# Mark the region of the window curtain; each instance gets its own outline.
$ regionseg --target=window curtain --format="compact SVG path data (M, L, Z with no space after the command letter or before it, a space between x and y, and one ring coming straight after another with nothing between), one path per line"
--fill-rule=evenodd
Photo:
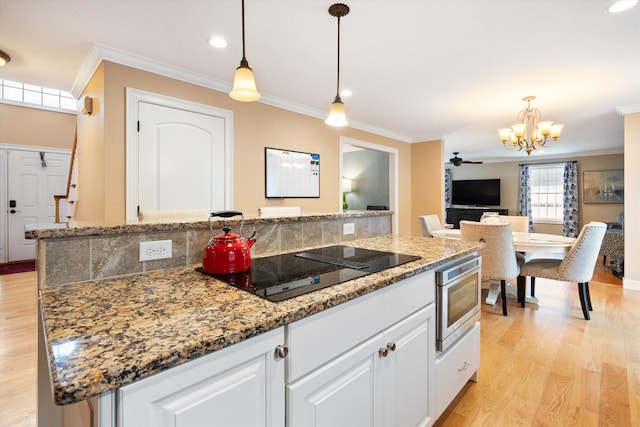
M445 169L444 178L444 196L445 208L446 208L450 207L451 203L451 173L450 169Z
M529 171L529 165L520 165L520 180L518 206L518 215L528 217L528 223L529 232L533 232L533 227L531 203L531 191Z
M578 194L578 170L576 161L566 162L564 166L564 178L563 201L563 235L570 237L577 237L579 232L578 227L578 213L579 209Z

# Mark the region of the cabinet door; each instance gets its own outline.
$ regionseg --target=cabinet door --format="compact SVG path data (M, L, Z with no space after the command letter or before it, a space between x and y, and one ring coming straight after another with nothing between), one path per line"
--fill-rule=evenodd
M119 426L126 427L197 427L205 425L243 426L284 426L284 360L276 358L275 351L276 346L284 343L283 327L163 372L123 387L119 391L118 414L120 419Z
M293 427L305 426L324 427L334 427L373 426L380 415L381 402L377 388L380 364L378 360L378 349L382 340L382 335L378 335L359 346L287 386L287 425Z
M380 420L380 426L414 426L431 424L434 405L434 390L435 380L433 376L435 353L435 306L431 304L385 331L384 335L386 346L388 350L387 357L383 358L381 371L383 376L382 396L384 412Z

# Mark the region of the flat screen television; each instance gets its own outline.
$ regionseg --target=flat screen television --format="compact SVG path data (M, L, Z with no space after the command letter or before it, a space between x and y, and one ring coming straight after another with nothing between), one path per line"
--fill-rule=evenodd
M475 179L471 180L453 180L452 185L451 204L456 205L481 206L499 206L501 202L500 199L500 179Z

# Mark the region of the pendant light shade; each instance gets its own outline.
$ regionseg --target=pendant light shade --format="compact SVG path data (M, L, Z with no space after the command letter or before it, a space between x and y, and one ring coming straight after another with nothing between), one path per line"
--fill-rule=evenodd
M348 124L345 113L345 108L339 96L337 96L334 101L331 105L329 114L325 122L327 124L332 126L341 127L345 126Z
M325 123L332 126L341 127L346 126L348 123L345 113L345 108L339 95L340 91L339 89L340 75L340 18L349 13L349 7L345 4L338 3L331 6L330 5L329 12L331 16L337 17L338 21L337 65L337 79L336 96L333 103L331 105L329 115L325 121Z
M234 84L229 96L236 101L249 102L257 101L261 96L257 90L256 87L254 75L252 70L249 66L245 53L245 36L244 13L244 0L242 0L242 37L243 55L239 66L236 70L234 78Z
M257 101L262 96L257 92L253 71L248 65L247 61L244 58L240 65L236 70L234 80L234 85L232 90L229 94L230 97L238 101L249 102Z

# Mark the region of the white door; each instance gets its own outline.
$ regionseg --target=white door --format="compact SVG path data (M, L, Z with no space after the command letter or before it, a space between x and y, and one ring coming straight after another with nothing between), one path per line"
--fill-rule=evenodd
M25 239L24 234L24 226L28 224L43 223L53 223L55 219L55 208L54 195L65 194L69 170L70 154L46 152L15 150L7 150L7 177L8 183L7 198L8 252L7 257L9 262L35 259L35 240Z

